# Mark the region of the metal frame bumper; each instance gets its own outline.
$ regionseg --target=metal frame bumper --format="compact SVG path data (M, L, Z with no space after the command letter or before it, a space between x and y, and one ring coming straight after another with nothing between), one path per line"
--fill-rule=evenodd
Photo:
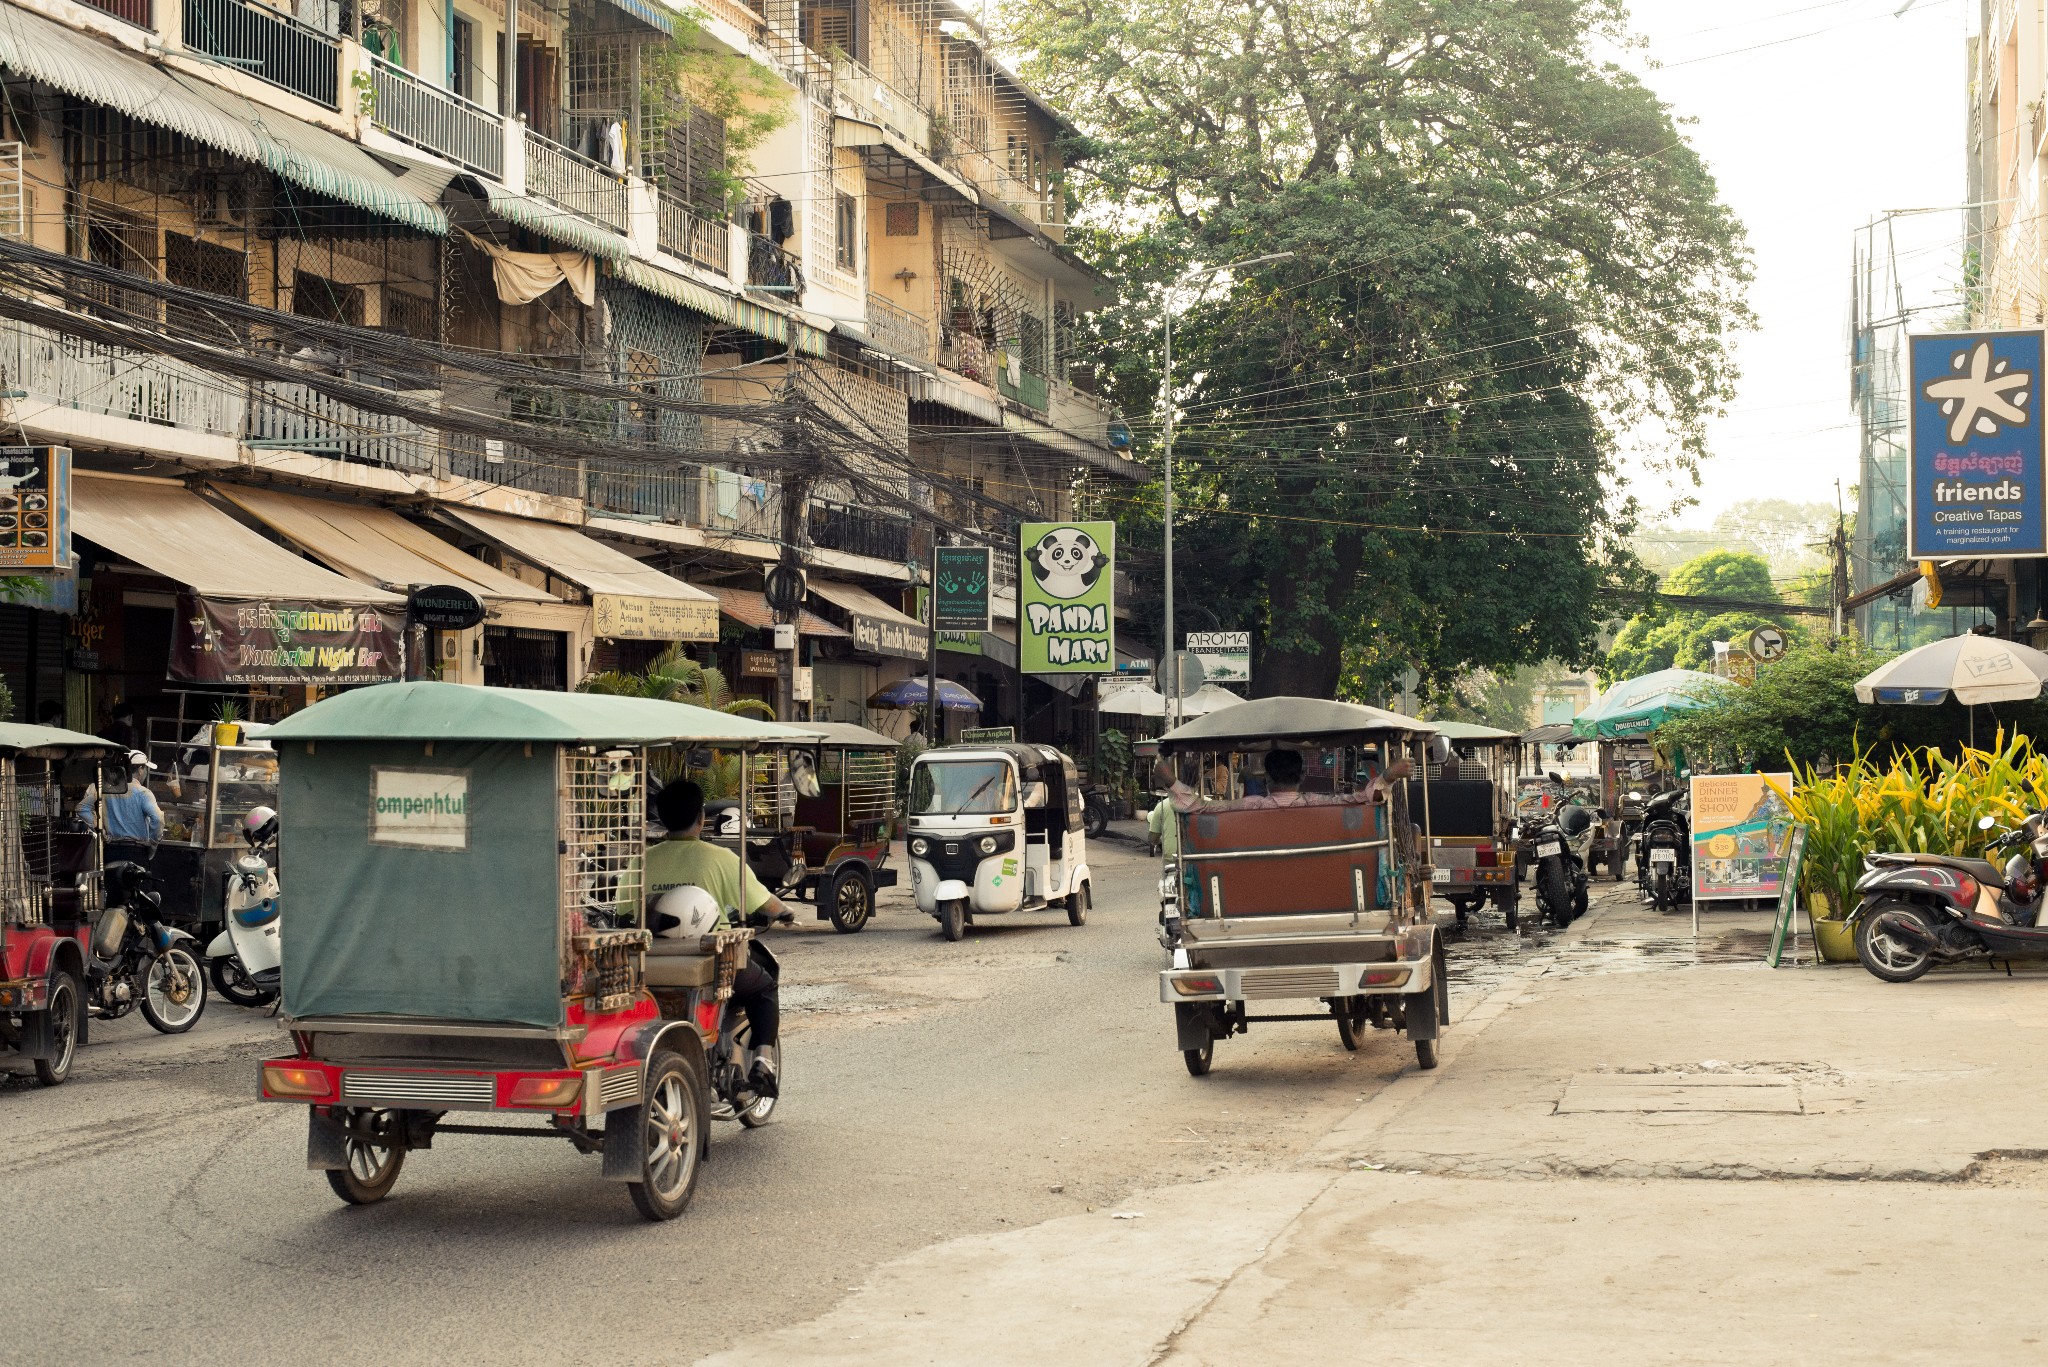
M1426 956L1418 960L1382 960L1345 963L1210 969L1167 969L1160 972L1160 1001L1169 1004L1181 1004L1315 998L1342 998L1371 995L1408 995L1429 991L1433 985L1433 960Z
M283 1055L264 1060L259 1067L259 1099L301 1105L440 1111L466 1111L596 1117L613 1108L638 1102L642 1094L644 1059L616 1059L579 1068L548 1069L424 1068L371 1063L333 1062L300 1055ZM564 1081L581 1078L579 1084L564 1105L514 1099L518 1085L528 1080ZM282 1065L307 1078L317 1075L319 1083L290 1091L272 1091L267 1070Z

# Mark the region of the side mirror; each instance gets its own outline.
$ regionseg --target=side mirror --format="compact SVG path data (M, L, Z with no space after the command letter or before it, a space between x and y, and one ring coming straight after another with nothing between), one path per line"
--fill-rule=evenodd
M1554 771L1549 771L1548 778L1553 782L1562 785L1567 781L1561 773Z
M1042 781L1032 781L1023 787L1022 804L1025 809L1041 809L1047 805L1048 797L1047 785Z
M1439 734L1431 737L1427 743L1426 751L1429 762L1441 766L1449 762L1452 755L1452 747L1448 738Z
M1985 815L1978 820L1978 829L1988 831L1994 828L1996 823L1990 815Z

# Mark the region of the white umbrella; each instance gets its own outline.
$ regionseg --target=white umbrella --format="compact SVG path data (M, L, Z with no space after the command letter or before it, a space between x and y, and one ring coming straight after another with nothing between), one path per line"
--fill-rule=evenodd
M1165 699L1157 690L1143 683L1128 681L1101 687L1098 696L1098 711L1103 713L1144 717L1163 717L1165 710Z
M1978 635L1964 635L1930 643L1894 658L1859 680L1855 687L1859 702L1935 706L1950 698L1967 705L2039 698L2048 675L2048 654L2014 642Z
M1232 706L1241 704L1246 700L1229 690L1214 684L1204 684L1193 693L1183 698L1180 703L1180 710L1183 717L1198 717Z

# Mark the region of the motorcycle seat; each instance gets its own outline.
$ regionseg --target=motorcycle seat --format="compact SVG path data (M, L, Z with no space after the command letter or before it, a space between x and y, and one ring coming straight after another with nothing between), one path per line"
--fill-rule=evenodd
M1918 865L1930 865L1951 868L1967 874L1981 882L1988 882L1995 888L2003 883L2002 870L1988 860L1927 854L1898 854L1880 853L1870 856L1872 864L1882 867L1908 867Z

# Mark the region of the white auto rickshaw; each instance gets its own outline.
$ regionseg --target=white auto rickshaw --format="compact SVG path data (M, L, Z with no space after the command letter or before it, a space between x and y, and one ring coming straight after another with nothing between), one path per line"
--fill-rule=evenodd
M1064 909L1071 926L1084 925L1092 896L1084 830L1084 799L1074 761L1053 747L1025 743L936 747L917 756L912 765L906 834L912 885L919 911L936 917L947 940L959 941L976 916L1055 908Z

